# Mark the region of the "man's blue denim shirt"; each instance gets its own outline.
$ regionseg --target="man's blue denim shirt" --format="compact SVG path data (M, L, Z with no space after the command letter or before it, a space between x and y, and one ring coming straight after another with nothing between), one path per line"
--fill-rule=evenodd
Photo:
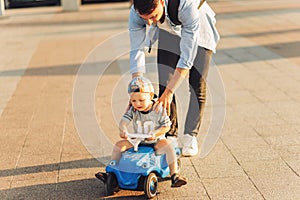
M212 50L214 52L216 51L216 47L220 37L215 26L216 21L214 12L205 1L199 10L197 8L201 0L180 0L180 4L178 10L178 18L182 25L174 25L170 20L167 13L168 0L165 0L165 8L166 18L164 24L153 24L147 28L147 22L139 16L138 12L132 6L130 10L129 21L129 28L131 49L130 54L130 74L138 72L145 73L145 49L150 47L157 41L159 29L164 29L173 34L175 34L181 37L180 44L180 58L177 64L177 68L189 69L192 67L199 46Z

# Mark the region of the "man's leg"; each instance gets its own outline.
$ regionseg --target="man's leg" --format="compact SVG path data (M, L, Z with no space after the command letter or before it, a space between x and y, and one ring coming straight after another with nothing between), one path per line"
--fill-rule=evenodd
M184 146L183 147L183 156L195 156L198 152L198 145L196 137L199 132L204 110L206 99L206 79L208 72L212 53L211 51L201 47L199 47L195 61L194 60L194 65L190 71L189 76L189 80L190 100L187 114L185 124L184 133L185 135L183 139Z
M163 93L165 89L170 78L174 72L175 69L178 61L180 52L179 48L179 44L180 38L169 33L163 30L160 30L159 34L158 53L157 58L158 66L159 88L159 95L160 97ZM173 99L173 100L171 104L170 116L169 116L172 123L170 131L165 135L167 136L178 136L178 125L177 120L176 103L175 96L174 94Z

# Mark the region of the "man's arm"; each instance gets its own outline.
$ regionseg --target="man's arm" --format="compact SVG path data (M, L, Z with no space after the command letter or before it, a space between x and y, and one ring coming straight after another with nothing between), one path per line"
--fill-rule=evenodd
M168 93L172 93L172 95L179 86L185 78L187 75L189 71L188 69L176 68L169 82L168 83L166 88L167 92Z
M145 53L144 51L146 39L146 25L144 21L138 14L135 10L133 6L132 6L130 10L129 21L129 25L130 46L130 72L131 74L140 73L144 73L145 71Z
M176 69L171 78L165 90L161 96L155 104L155 110L158 111L161 106L167 110L167 114L169 117L170 113L170 105L172 101L173 97L175 91L182 82L187 75L189 71L190 70L186 69L176 68Z
M194 1L184 1L180 3L178 16L180 21L182 22L181 38L180 43L180 57L176 67L176 69L169 81L164 92L156 103L155 106L156 111L158 111L158 107L162 106L167 109L167 114L170 115L170 105L173 98L173 95L175 91L182 82L186 76L193 65L197 53L198 47L197 43L199 35L199 27L200 29L199 20L199 16L197 8Z
M177 64L177 68L190 69L191 69L194 63L195 58L197 54L198 48L198 43L201 32L199 11L197 8L196 1L191 0L187 0L185 1L181 1L180 3L178 15L179 20L182 22L181 30L180 49L180 57Z

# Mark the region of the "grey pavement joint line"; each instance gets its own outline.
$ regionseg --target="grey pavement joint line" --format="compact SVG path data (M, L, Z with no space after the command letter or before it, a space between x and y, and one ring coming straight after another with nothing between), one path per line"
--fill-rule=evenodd
M202 186L203 187L208 198L209 199L211 200L212 199L208 192L208 191L204 184L201 180L201 179L200 175L195 166L190 157L189 159L192 164L192 166L200 180L199 180Z
M29 122L28 127L26 131L26 133L23 144L22 145L21 149L16 162L15 169L15 171L18 167L18 165L19 163L24 149L28 136L29 135L32 123L37 112L39 107L42 105L39 102L39 104L33 112ZM12 186L12 184L14 180L14 176L13 176L10 182L9 187L10 189ZM42 87L42 90L45 86L45 82ZM41 98L41 95L39 95L39 99ZM39 100L37 101L40 102Z
M237 159L234 155L230 150L229 148L221 138L219 138L229 152L235 160L237 163L241 168L251 183L259 193L262 197L264 199L265 199L264 195L262 193L259 189L255 184L253 181L242 166L241 165ZM201 183L205 189L206 192L208 196L209 196L207 191L205 187L202 182ZM235 60L234 56L233 58L230 54L226 55L228 56ZM237 34L232 34L235 35L238 37L241 37ZM197 171L196 172L199 177L200 177ZM243 38L247 40L246 38L242 37ZM194 165L193 163L193 166L195 169ZM210 196L209 198L211 199ZM249 53L251 53L250 51ZM237 61L238 63L238 60Z
M289 168L290 168L293 173L295 173L296 176L300 177L298 173L291 167L281 155L279 155L282 160L287 166Z
M288 96L296 102L298 102L297 99L293 98L295 97L290 96L288 92L284 90L281 89L283 88L278 87L275 85L273 85L276 89L282 92ZM257 73L256 74L257 76L263 79L267 82L271 84L272 84L272 83L265 79L264 78L261 74ZM279 57L281 58L279 59L287 60L285 61L290 62L289 60L277 54L275 54ZM294 78L290 75L287 75L292 79ZM264 103L263 101L258 98L259 101L263 103ZM300 81L295 80L298 82ZM248 67L246 66L245 66L246 68Z
M68 114L67 109L66 107L65 112L63 127L63 130L61 142L60 151L59 163L60 163L58 167L58 169L56 181L56 185L55 187L57 191L58 188L59 181L60 177L61 165L62 160L63 148L65 136L66 128ZM68 98L67 97L67 102L70 102ZM68 105L67 103L66 105Z
M256 41L256 37L262 37L266 36L265 33L266 27L262 27L262 29L257 29L259 30L263 30L262 32L258 31L258 35L257 33L252 33L250 32L256 30L254 29L250 31L250 29L245 30L245 32L241 34L237 34L237 31L244 31L234 29L239 27L236 24L235 26L230 32L234 32L234 34L229 33L231 34L227 37L229 39L233 39L237 38L238 40L241 39L246 43L246 45L241 47L242 46L238 46L243 44L241 41L241 44L237 45L233 44L229 46L232 48L220 48L220 51L219 51L221 54L218 54L222 56L222 54L222 53L229 57L231 57L232 58L233 62L225 63L219 63L221 67L221 68L224 67L223 69L224 69L228 66L225 64L232 64L234 68L236 66L233 64L237 64L242 67L248 70L252 70L251 67L252 64L257 61L261 61L262 67L273 68L277 75L281 73L283 73L284 77L288 79L290 79L288 78L295 80L291 83L293 83L296 85L298 85L295 83L300 83L300 79L295 77L295 74L289 73L284 73L285 68L281 67L281 65L277 65L276 62L276 61L280 61L280 63L287 65L294 62L293 61L294 58L297 59L299 58L298 55L288 56L286 57L278 56L282 54L280 54L278 55L264 45L262 43L258 42L254 42L252 41ZM249 12L246 11L244 15L243 13L244 13L243 11L237 12L234 10L232 10L232 13L230 13L222 15L222 13L216 15L220 17L218 22L228 23L232 22L230 21L229 20L239 18L243 18L245 24L246 22L247 24L247 19L248 15L250 18L251 16L256 18L260 19L265 16L263 15L268 15L271 23L273 19L274 20L276 21L276 19L274 13L276 13L279 18L281 18L283 13L286 14L290 13L288 11L296 12L299 4L299 0L290 0L285 2L281 1L281 2L277 0L273 0L275 1L275 4L280 3L281 5L290 4L291 4L291 1L294 2L296 8L286 9L283 8L278 8L278 11L275 10L271 8L267 8L266 9L266 11L264 7L262 8L261 8L258 6L256 8L256 5L261 5L262 4L266 7L266 3L267 5L268 3L269 5L268 0L254 0L248 5L251 5L252 3L252 7L250 6L249 7L250 11L252 9L256 10L257 8L257 11L253 11ZM14 168L14 164L11 169L5 171L12 175L8 183L10 183L9 187L11 188L13 186L18 178L18 174L22 174L27 172L27 168L29 172L32 171L37 171L31 168L34 168L32 167L21 167L20 169L20 166L22 166L23 157L26 150L27 150L26 148L29 141L29 139L32 133L33 133L34 123L37 118L38 112L39 114L39 109L43 106L41 100L38 100L37 103L38 104L34 106L36 107L32 109L29 114L32 114L28 117L30 117L26 122L27 126L24 131L23 135L21 139L21 143L19 144L18 149L19 150L17 155L17 161L15 160L13 161L15 165L15 170ZM249 172L244 164L240 158L232 148L230 144L226 143L229 145L227 146L223 143L226 142L228 141L224 139L226 138L221 138L221 142L225 145L225 151L227 151L228 150L230 154L229 155L233 156L234 160L233 158L232 161L238 164L247 176L250 181L251 181L254 186L253 190L255 187L257 191L261 194L263 199L268 199L270 194L267 193L271 192L275 192L275 194L280 192L284 194L286 189L284 187L280 189L276 187L273 186L275 186L274 184L270 184L269 182L265 182L261 183L261 182L255 179L258 177L253 177L250 172ZM60 162L63 160L64 160L64 155L65 155L63 151L65 150L67 141L67 137L69 133L68 129L68 125L70 122L68 116L70 114L65 113L63 115L65 114L65 118L63 119L58 123L61 123L63 125L63 129L61 130L60 128L60 132L62 132L62 135L60 134L59 142L56 144L61 146L59 147L60 151L58 155L59 160L59 164L58 169L57 169L54 171L58 170L58 172L54 174L57 175L57 179L56 188L58 187L59 189L61 182L59 185L59 181L62 181L63 177L59 177L62 175L63 171L63 167L64 167L63 163ZM287 125L288 126L293 126L297 124L293 124L290 120L289 122L288 119L284 118L284 116L278 111L276 107L275 108L268 104L269 103L271 103L267 101L269 100L264 100L263 98L259 98L259 93L258 95L255 91L249 90L246 85L242 84L239 85L239 90L245 90L249 92L257 99L258 99L258 102L254 102L257 103L261 106L266 106L270 109L267 109L273 112L272 113L270 112L272 115L274 112L277 114L272 117L276 117L276 116L281 119L283 120L281 121L288 122ZM262 133L260 134L258 133L258 136L264 140L270 148L274 150L279 156L278 158L281 158L280 162L285 162L288 167L297 175L296 178L298 178L298 179L295 179L296 181L299 180L299 175L299 171L297 170L297 166L294 166L293 163L289 162L289 159L284 156L280 153L280 150L276 149L276 144L271 143L273 142L268 141L268 138L263 136L265 135ZM20 188L12 188L14 190L5 190L0 192L1 195L4 194L4 198L2 199L8 199L13 197L17 197L18 193L20 194L21 192L25 191L25 194L30 194L29 197L31 196L34 199L39 198L36 196L34 196L34 192L30 191L32 188L32 187L24 187ZM294 96L292 92L290 91L282 91L284 90L283 88L285 87L280 88L280 85L275 84L273 87L274 89L278 89L278 92L284 93L285 97L291 97L283 103L296 102L297 102L297 96ZM222 8L223 4L221 3L226 3L223 5L227 6L225 5L231 4L237 2L238 5L239 3L241 7L246 5L247 8L248 1L242 0L212 0L212 2L219 3L221 4L219 4ZM272 42L272 44L273 44L273 41L275 45L268 45L266 45L270 47L274 46L273 47L280 44L280 43L277 43L276 44L276 40L272 41L268 37L268 35L272 34L272 37L276 38L278 37L277 34L279 34L281 34L280 30L278 33L277 32L276 30L280 27L275 27L274 31L268 32L266 33L268 34L266 38L265 39L266 41L264 42ZM272 80L267 78L263 76L267 74L263 73L265 72L259 73L259 71L253 71L255 72L251 74L257 76L258 76L259 79L263 79L270 84L272 84ZM206 188L203 186L206 192L207 196L206 195L205 199L214 199L214 193L210 191L210 189L208 185L206 185L206 186L208 190L208 191L206 191ZM156 199L172 199L172 194L175 191L173 190L174 191L167 190L166 194L169 195L168 193L170 193L171 195L169 196L158 195ZM124 61L123 63L122 60L118 59L116 60L121 72L123 73L121 70L126 68L121 68L123 67L122 64L124 65ZM297 32L298 29L291 29L295 31L287 31L285 30L290 30L288 29L284 29L285 31L283 31L282 34L286 34L284 33L287 32L293 32L292 36L295 35L294 37L296 36ZM200 182L198 181L199 179L197 178L198 179L196 184L195 185L200 187L201 184L206 184L206 182L205 181L200 179ZM233 126L230 128L238 128L236 127L241 126L244 124L240 124L236 125L231 121L228 123L233 123L229 126ZM110 197L108 198L117 199L131 199L131 197L124 197L126 196L119 198L121 197L116 197L112 196L114 197ZM29 14L18 14L18 16L17 17L21 19L22 18L27 17L25 16ZM237 52L241 50L244 50L244 56L242 55L241 54L242 58L239 58L239 53ZM201 197L184 197L187 199L201 199ZM30 23L31 18L25 20L27 21L24 26L28 25L29 26L31 22ZM65 31L60 30L59 32L58 30L56 34L55 32L55 35L60 35L57 33L63 34L64 34ZM192 163L192 164L195 170L198 169L196 163L196 162ZM291 183L287 182L283 182L282 185L283 187L283 183L286 187L287 186ZM234 81L236 84L240 84L236 81L238 79L234 79L231 77L233 82ZM254 25L255 20L248 23L250 23L249 26ZM226 41L226 34L223 38L225 42L225 45L227 45ZM249 127L255 128L255 125L257 124L251 124ZM202 176L201 172L198 173L196 170L198 177ZM41 98L39 93L36 93L37 97L38 95L37 99ZM298 135L300 132L300 125L297 129ZM189 190L185 188L184 189L187 193L189 196ZM69 110L68 106L67 109L61 109L65 112ZM70 196L73 194L71 193L72 194L68 197L71 199L71 198L75 198L76 196ZM289 21L287 22L289 26L288 27L296 24L290 24ZM258 55L265 52L265 54L266 53L267 56L262 55ZM254 98L247 101L247 103L251 100L252 101L256 100ZM281 25L282 22L279 22L275 25ZM103 193L103 188L101 184L101 192ZM13 192L16 194L12 196L7 194L12 194ZM86 199L81 196L77 197L77 198ZM61 16L67 13L59 13ZM6 103L10 101L9 99L8 101L4 103L4 106L6 106ZM272 178L274 178L274 180L279 177L273 177L273 175L272 174ZM246 178L246 182L247 181L249 186L252 187L251 184L250 185ZM259 26L259 24L256 24L254 28ZM240 106L246 106L249 104L244 104ZM80 191L80 193L85 193L84 189L83 191ZM176 197L176 199L181 199L179 194L179 197ZM225 34L226 32L227 31L223 28L219 30L225 30ZM224 195L223 198L222 197L219 199L227 198ZM271 29L267 31L273 30L273 24ZM298 43L292 47L297 47ZM0 118L1 116L1 112L2 112L0 107ZM286 138L289 139L289 137L290 136L286 135ZM282 163L281 163L280 167L285 165ZM208 192L209 190L211 197L208 195ZM253 6L253 1L255 5L256 2L256 4L254 8ZM260 131L256 129L254 130L257 132L259 132ZM44 84L48 82L43 82L40 84ZM264 116L268 117L266 112ZM71 187L67 189L76 189ZM91 196L87 196L87 198L92 198ZM229 90L228 95L232 94L230 92ZM275 197L279 198L278 197L273 195L273 199ZM91 31L95 31L97 29L93 30L91 28ZM256 54L254 50L257 50L257 54ZM241 130L245 130L243 126ZM42 193L45 191L41 190L40 192ZM228 20L229 21L225 22L222 21L226 21L227 18ZM94 23L94 22L90 24L93 25L91 24L96 24L96 22ZM14 18L17 16L12 16L14 20ZM23 34L25 32L19 31ZM9 73L8 72L5 76L8 74L9 75L11 74ZM298 184L296 182L297 186L297 190L298 188ZM96 193L99 193L100 191L96 191ZM267 190L271 189L270 190L272 191L265 191ZM43 26L41 26L36 27L39 28ZM51 26L52 29L55 26ZM50 39L50 35L49 34L49 38L46 39ZM256 47L252 47L253 44ZM249 54L249 57L247 57L247 54ZM296 113L294 117L298 117L296 115ZM247 151L251 149L245 149ZM75 161L71 161L71 163L73 162L77 162ZM262 192L262 193L258 190L260 189ZM278 191L274 191L278 189L280 190ZM101 199L103 199L100 197L96 197ZM272 0L273 3L270 3L274 5L274 3ZM232 105L230 104L229 104L228 107ZM240 76L239 78L244 78ZM236 157L233 155L234 153L236 156ZM296 170L295 172L293 169L293 168ZM6 27L9 28L13 28L11 27ZM281 43L282 44L287 44L285 43ZM41 93L42 92L44 92L42 89ZM73 133L76 134L76 131ZM210 167L208 166L203 166L206 167ZM87 186L90 187L94 187L92 186ZM225 190L225 188L221 189L224 190ZM137 199L140 199L138 196ZM17 55L16 51L15 54L16 55ZM230 85L228 88L230 89ZM52 168L51 166L50 164L50 168ZM289 171L288 169L285 171ZM193 174L194 175L195 175L194 171ZM224 191L220 191L221 193ZM215 199L218 199L219 195L218 197ZM288 198L290 197L286 197L284 198ZM248 25L247 27L244 28L248 28ZM269 52L266 52L264 51L268 51ZM237 68L233 69L236 70ZM230 179L230 176L226 176L229 177ZM269 188L269 183L270 185L270 187ZM279 195L282 197L284 196ZM110 10L112 9L110 8L109 8ZM43 13L45 11L44 9ZM18 20L15 21L18 22ZM23 24L21 23L20 23L21 25ZM250 39L254 38L253 39L253 40ZM280 48L280 47L281 46L277 47ZM231 59L227 59L230 60L232 60ZM26 69L27 68L23 69L26 70ZM13 89L12 93L14 91ZM2 108L5 109L5 108L6 107ZM15 156L14 160L16 158ZM243 167L241 166L242 164L243 166ZM245 170L243 168L244 166ZM292 175L294 174L292 173L291 173ZM102 24L101 27L102 29ZM1 30L4 31L6 30ZM234 55L233 57L231 56ZM16 73L11 73L14 74ZM277 102L280 103L282 102ZM212 158L215 159L217 158ZM92 194L87 194L90 195ZM21 197L23 196L18 196ZM297 199L299 198L294 198ZM278 7L278 5L276 6ZM242 8L241 10L243 10ZM280 10L282 9L282 11ZM100 12L102 12L101 10ZM36 13L35 15L37 15ZM273 14L274 16L272 16ZM294 16L293 14L292 16ZM297 16L296 14L295 16ZM264 17L263 19L265 19ZM103 23L102 21L101 23ZM109 24L108 22L107 24ZM17 23L16 25L18 25ZM229 27L231 27L230 25ZM45 30L44 32L46 32ZM69 33L71 33L70 31ZM42 34L44 34L43 32ZM20 72L22 72L21 70ZM298 86L294 86L296 87ZM69 105L68 103L67 105ZM265 123L264 121L263 123ZM271 132L270 134L272 134ZM224 140L224 142L222 141ZM286 144L285 142L284 144ZM192 160L191 158L190 160ZM195 165L193 164L195 163ZM279 181L281 181L280 179ZM38 187L37 189L39 189ZM231 192L230 190L229 192ZM263 192L263 196L262 194ZM134 196L133 198L135 198ZM83 22L82 23L83 25ZM74 24L75 26L75 23ZM289 59L290 58L292 59ZM120 61L122 62L119 62ZM275 62L272 62L273 61ZM226 77L226 74L225 75ZM43 86L42 88L43 89ZM12 94L13 96L13 93ZM67 99L68 101L68 98ZM299 103L299 100L298 101ZM52 169L51 170L52 172ZM217 181L218 183L218 180ZM43 190L43 187L42 188ZM297 193L298 195L298 192Z
M224 144L226 148L233 157L237 163L241 168L244 172L248 178L249 180L256 189L259 192L263 199L266 199L263 194L259 189L243 167L234 155L230 150L229 148L222 139L220 139L223 144ZM291 62L290 61L283 57L277 54L270 51L271 50L265 49L268 51L272 53L272 54L280 59L283 59L287 61L287 62ZM289 168L299 177L299 174L283 159L280 155L280 157ZM236 37L242 37L242 38L247 40L248 39L241 36L238 34L231 34L234 35ZM229 54L227 56L231 57L232 59L237 61L238 62L234 57ZM261 78L263 78L263 76L258 73L255 74ZM260 136L267 144L267 141L260 135ZM245 64L241 63L246 69L247 67ZM261 103L265 104L262 100L258 99ZM275 112L278 117L280 117L280 115L279 114ZM251 53L251 52L247 52L250 54L254 56L256 55L252 54ZM255 45L262 48L264 48L259 45ZM275 87L279 90L281 90L281 88ZM285 91L282 92L284 92L289 96ZM249 41L250 42L252 43L253 42ZM266 81L268 82L267 79ZM244 89L246 89L245 87ZM295 100L294 98L293 100Z
M253 44L256 44L255 46L259 46L259 47L264 49L264 50L269 52L275 56L273 57L278 57L278 59L281 59L287 61L285 62L290 62L289 60L267 49L266 49L263 47L255 43ZM287 91L283 90L281 89L283 88L278 87L275 85L273 85L276 89L284 93L296 102L298 102L297 99L296 99L289 95ZM246 40L248 40L246 41L252 43L254 42L252 42L246 38L241 36L242 35L232 33L232 35L236 35L234 36L242 38ZM272 83L267 80L263 77L264 76L258 73L255 73L256 75L264 80L269 83L272 84ZM227 54L228 57L232 57L230 58L237 61L235 62L239 62L239 61L235 59L235 57L229 54ZM265 102L257 97L258 96L254 95L257 100L262 103L265 104ZM247 69L248 69L247 65L242 63L239 63L243 66ZM246 52L249 54L255 56L257 55L250 53L252 52ZM279 118L281 118L279 114L275 111ZM240 86L244 89L247 89L242 85ZM287 75L291 78L294 78L290 75ZM295 80L298 82L300 81ZM228 29L227 31L229 32Z
M294 170L288 163L289 162L285 162L287 161L279 154L278 154L280 158L287 166L296 176L300 177L298 173L296 173L298 172ZM263 137L261 135L256 129L254 129L257 134L268 144L268 141ZM270 145L270 146L273 150L272 145ZM273 151L278 152L276 150Z
M225 147L232 156L236 162L241 168L251 183L259 193L262 197L262 198L266 200L266 199L263 194L259 189L251 178L246 171L242 166L240 163L231 151L230 149L220 137L221 142L223 143Z
M36 109L34 113L33 113L29 123L29 125L26 131L26 133L23 144L22 145L21 149L16 162L15 167L15 171L18 167L18 165L21 158L22 153L26 143L28 135L29 135L30 130L30 126L33 121L35 113L36 113ZM9 188L11 188L13 180L14 180L14 176L13 176L10 182Z
M242 166L241 165L240 163L231 151L230 149L222 139L220 138L221 141L232 156L236 162L241 168L251 183L259 193L262 197L264 199L266 199L262 193L259 189L255 184L253 181ZM234 35L236 37L240 37L247 40L246 38L239 35L240 34L235 34L233 33L230 35ZM231 54L227 54L227 56L234 60L236 60L236 62L240 62L234 58L236 57L229 55ZM261 101L260 99L257 100ZM247 52L250 53L252 52ZM246 65L245 67L247 67Z

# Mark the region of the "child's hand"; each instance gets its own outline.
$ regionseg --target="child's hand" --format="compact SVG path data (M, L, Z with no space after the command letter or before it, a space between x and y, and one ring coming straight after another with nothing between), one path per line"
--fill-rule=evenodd
M155 137L151 136L153 137L146 138L147 141L150 141L155 140Z
M150 137L146 138L147 141L151 141L156 139L156 138L155 134L151 133Z
M126 135L126 131L121 130L119 134L121 138L126 139L129 137Z

